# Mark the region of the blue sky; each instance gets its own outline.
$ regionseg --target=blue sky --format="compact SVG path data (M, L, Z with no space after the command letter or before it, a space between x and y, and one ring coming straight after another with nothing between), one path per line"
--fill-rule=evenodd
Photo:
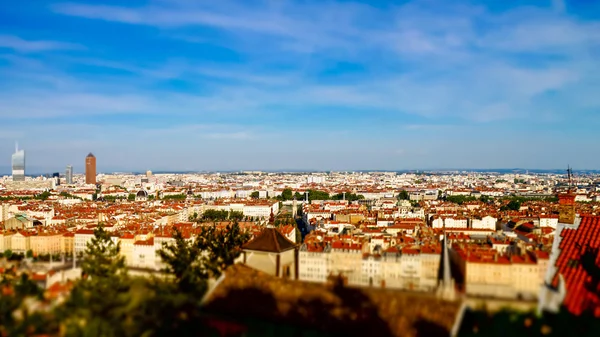
M212 1L186 0L54 2L33 0L17 5L7 1L0 3L0 159L0 167L9 166L16 139L27 152L27 166L46 171L62 170L69 163L80 173L88 151L96 154L100 171L124 170L307 169L416 169L439 168L563 168L568 164L579 169L600 169L600 60L600 6L594 1L402 1L296 1L276 0Z

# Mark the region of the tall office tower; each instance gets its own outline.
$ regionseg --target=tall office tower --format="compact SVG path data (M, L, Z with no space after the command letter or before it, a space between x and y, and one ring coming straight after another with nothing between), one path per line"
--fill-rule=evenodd
M16 144L16 150L12 157L12 171L13 181L25 181L25 154L24 150L18 150L18 144Z
M65 175L66 184L73 184L73 168L71 165L67 165L69 166L66 166Z
M86 184L96 184L96 157L91 153L90 152L86 158L85 168L86 176Z

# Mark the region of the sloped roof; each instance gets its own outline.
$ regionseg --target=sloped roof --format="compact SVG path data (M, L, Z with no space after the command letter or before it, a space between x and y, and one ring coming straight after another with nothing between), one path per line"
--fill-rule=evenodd
M565 307L573 314L578 315L587 310L592 312L596 317L600 317L600 217L596 216L586 216L581 219L580 225L576 229L570 228L563 229L561 233L562 239L559 246L560 252L556 264L556 273L552 281L555 287L558 283L558 275L562 274L565 281L566 295L564 302ZM582 261L582 257L589 258L588 262Z
M297 245L288 239L275 228L266 228L257 236L249 242L242 247L246 250L251 250L269 252L275 252L279 253L295 248Z

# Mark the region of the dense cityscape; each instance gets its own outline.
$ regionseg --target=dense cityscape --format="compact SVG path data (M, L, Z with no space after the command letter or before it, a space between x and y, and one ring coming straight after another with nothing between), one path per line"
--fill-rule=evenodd
M12 158L13 175L0 178L0 246L5 298L16 295L10 288L28 280L41 289L37 300L24 301L3 315L19 322L18 309L33 314L69 304L72 290L108 276L89 275L90 254L99 254L104 264L122 262L122 270L132 278L167 280L176 269L163 251L206 240L208 233L235 236L236 247L223 243L219 249L230 249L213 272L200 273L204 278L200 310L238 318L247 316L234 303L219 303L231 293L269 289L278 306L302 306L309 296L319 300L338 285L347 291L358 291L370 298L385 326L389 325L389 335L411 336L419 319L434 322L443 335L468 334L468 314L482 309L489 314L508 309L523 313L562 312L577 317L587 313L599 317L597 262L600 240L600 176L589 174L573 175L570 169L558 174L451 172L328 172L296 173L254 172L178 174L96 174L96 157L91 153L82 159L83 174L75 174L73 165L66 166L65 172L36 177L26 176L25 151L17 148ZM212 317L208 326L218 325L221 336L240 329L256 334L258 328ZM339 332L344 330L334 325L325 328L309 318L319 313L308 311L300 322L303 329ZM259 307L248 316L269 322L277 318L292 325L299 323ZM445 316L440 318L430 306L444 308ZM407 301L419 301L419 307L411 310ZM11 335L8 325L0 325L1 332ZM176 262L179 258L176 250L171 250Z
M600 1L550 0L493 1L393 0L38 0L34 1L0 1L0 337L330 337L600 337L600 146Z

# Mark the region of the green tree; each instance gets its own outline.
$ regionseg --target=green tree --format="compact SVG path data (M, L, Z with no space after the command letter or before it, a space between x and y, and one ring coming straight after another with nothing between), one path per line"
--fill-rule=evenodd
M228 225L224 230L217 229L216 226L204 227L198 235L195 242L196 247L201 251L205 252L205 265L211 277L219 277L226 268L234 263L235 259L239 257L242 251L241 246L248 241L250 236L247 232L241 229L236 220L232 225Z
M128 304L131 298L130 289L130 281L126 272L124 257L120 255L120 245L113 242L108 232L99 224L94 231L94 236L87 245L81 266L82 272L82 277L75 285L69 298L58 311L63 323L67 336L122 336L126 334L128 320Z
M158 252L159 257L166 265L164 271L174 276L175 278L178 291L187 294L191 294L200 296L206 290L208 277L208 273L205 265L206 261L198 247L194 242L185 238L179 229L175 228L173 231L174 242L168 243L163 243L163 247Z
M403 200L409 200L409 194L406 190L402 190L402 192L401 190L398 196L398 199Z
M323 191L315 190L309 190L309 201L316 200L329 200L330 198L329 193Z
M474 201L478 199L477 198L473 196L458 195L455 195L451 196L447 196L446 199L448 201L461 205L466 202L470 201Z
M134 195L136 194L131 193L129 195L128 193L127 200L130 201L134 201L136 196Z
M237 221L241 221L244 217L244 216L243 212L239 211L231 211L230 213L229 211L228 219L230 220Z
M205 220L214 221L226 221L229 215L229 212L225 210L221 210L209 209L204 211L203 215L203 219Z
M290 200L292 200L294 197L292 193L293 193L292 189L288 188L287 188L283 190L281 196L281 200L285 201ZM299 194L298 192L297 194Z
M259 197L259 191L255 191L251 193L250 196L250 197L254 199L258 199Z
M11 259L13 255L13 253L11 249L8 249L4 251L4 256L7 260L11 260Z
M40 194L36 195L36 197L35 198L39 200L47 200L51 194L49 191L45 191Z
M197 336L216 335L211 330L201 323L202 317L200 306L200 301L206 290L208 279L216 277L239 256L241 246L247 239L247 235L241 231L238 225L235 223L224 231L217 229L215 225L204 227L194 240L186 239L182 233L176 228L173 233L174 242L163 244L163 248L157 253L166 265L165 271L173 276L174 282L156 280L150 284L134 320L140 324L136 335L159 336L171 335L178 336Z
M188 221L197 221L198 219L198 214L199 213L195 212L193 214L188 216Z
M169 195L163 196L162 200L185 200L187 197L187 195L183 194L177 194L173 195Z
M318 200L329 200L331 199L329 193L323 191L310 189L306 192L308 192L308 199L309 201ZM298 194L296 198L296 199L300 200L304 200L306 197L306 193L302 194L296 193Z
M30 248L28 251L27 249L26 256L28 258L33 258L33 252Z
M484 203L489 203L491 200L490 196L486 195L481 195L479 199L479 201L483 202Z
M516 211L520 210L521 204L522 203L516 200L512 200L507 204L507 208L510 210Z
M345 200L352 202L353 201L359 200L363 200L365 196L347 192L346 191L345 195L342 193L336 194L332 196L331 197L332 200L343 200L345 197Z
M208 278L216 278L241 255L241 246L249 240L249 234L241 229L239 223L235 222L222 230L213 225L202 227L200 231L194 240L186 240L181 232L176 228L173 233L174 242L163 244L163 248L158 252L159 256L166 265L165 271L174 275L178 289L182 292L199 296L205 291Z

